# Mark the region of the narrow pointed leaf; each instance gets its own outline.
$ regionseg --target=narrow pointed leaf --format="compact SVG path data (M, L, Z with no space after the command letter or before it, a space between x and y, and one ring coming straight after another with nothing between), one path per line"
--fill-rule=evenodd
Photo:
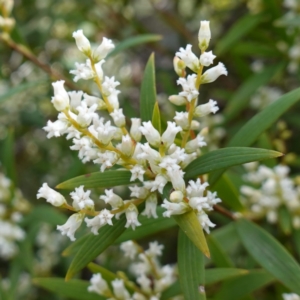
M86 234L77 239L72 243L62 252L62 256L66 257L68 256L75 255L83 245L89 238L91 234L89 233Z
M161 40L162 38L162 36L161 35L153 34L141 34L143 35L139 35L132 37L131 37L121 42L117 45L113 51L108 54L107 58L115 55L129 48L131 48L139 45L144 44L151 42L156 42Z
M185 299L202 300L206 300L204 284L205 286L204 269L204 257L203 255L182 230L179 231L178 246L178 262L179 278L181 289L183 293Z
M214 284L221 281L226 280L243 275L244 275L250 272L249 271L244 269L226 268L218 268L214 269L209 269L205 270L205 285Z
M259 136L273 124L289 109L296 103L300 100L300 87L286 94L281 97L276 101L268 106L263 110L256 115L245 124L232 139L229 143L227 147L247 147L254 143ZM219 178L226 169L223 169L210 174L209 181L212 186Z
M68 299L81 300L102 300L107 299L95 293L88 292L88 286L91 284L87 281L75 279L71 280L67 282L62 278L36 278L32 280L34 284L54 293L64 297L68 297Z
M204 174L220 169L242 164L249 162L256 161L282 156L282 154L275 151L257 148L239 147L231 147L229 148L224 148L212 151L203 155L199 157L188 165L185 169L185 178L187 179L195 177L199 175Z
M239 300L257 290L258 290L271 283L276 279L264 270L253 270L248 273L232 279L224 283L222 287L213 300Z
M278 218L279 224L283 232L287 235L291 234L292 228L292 220L290 214L288 210L285 206L283 206L279 208L278 214Z
M85 242L78 251L75 256L72 262L66 275L66 280L70 279L78 272L105 250L109 246L125 231L125 227L126 219L123 213L118 221L114 220L114 225L112 226L106 225L99 230L99 235L95 235L91 234L89 236Z
M181 229L188 237L194 244L205 256L210 257L210 254L209 250L203 230L200 224L194 211L191 211L184 214L178 215L173 216L177 223Z
M241 219L235 223L236 229L245 248L256 261L267 271L280 281L294 293L300 294L300 266L296 261L279 242L270 235L270 234L260 227L249 221L244 219Z
M61 183L56 186L57 189L73 189L83 184L85 188L105 188L130 184L131 172L126 170L110 170L112 171L100 172L96 172L83 175L70 179Z
M176 296L183 293L182 292L180 285L178 281L176 281L164 291L162 292L160 300L167 300Z
M142 121L152 121L153 111L156 101L156 92L155 73L155 69L154 54L153 52L150 56L145 69L141 87L140 104L140 114Z
M152 123L155 129L156 128L160 134L161 132L161 122L160 109L157 101L154 106L152 119Z

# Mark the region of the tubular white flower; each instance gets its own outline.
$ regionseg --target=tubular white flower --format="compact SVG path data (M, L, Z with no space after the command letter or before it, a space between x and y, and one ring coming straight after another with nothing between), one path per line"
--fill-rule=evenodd
M212 228L216 226L214 223L212 223L208 217L208 215L203 211L199 212L198 211L197 215L199 222L204 230L209 234L210 233L210 229L208 228L212 227Z
M125 225L126 229L127 228L131 226L134 231L135 229L135 227L138 226L143 225L138 221L137 217L138 215L138 211L135 205L131 203L128 207L125 212L127 221Z
M197 90L195 85L196 77L198 77L194 74L190 75L188 75L187 78L180 78L177 80L177 84L182 86L183 90L183 91L179 93L179 95L184 97L190 102L198 96L199 94L198 90Z
M149 193L147 189L143 187L140 187L136 185L128 188L132 191L131 192L130 197L135 197L141 199L142 199L146 198Z
M136 281L140 286L143 292L150 294L151 294L152 290L151 288L152 282L149 278L144 275L146 274L143 274L139 276ZM141 296L138 296L138 299L136 295L134 298L134 300L140 299L142 300L146 299L142 294ZM153 297L149 298L152 300Z
M167 124L168 124L167 128L163 134L161 138L161 140L164 144L166 147L170 147L173 143L178 132L179 133L183 129L179 126L176 126L176 124L177 123L168 121Z
M118 109L119 107L118 93L119 95L120 91L116 90L114 90L111 94L107 96L107 98L109 102L109 103L114 109Z
M213 60L217 57L214 55L213 55L212 51L208 51L210 52L205 52L201 54L200 59L200 64L207 67L208 66L212 64L213 64Z
M218 65L207 70L201 77L201 83L206 84L204 83L209 83L215 81L218 77L222 75L226 75L226 77L228 73L223 63L219 62L219 64Z
M139 142L141 140L142 136L142 134L139 128L141 125L141 119L139 118L131 118L131 123L132 121L130 132L131 137L137 142Z
M104 81L102 85L104 95L107 96L108 96L115 93L116 89L117 86L121 84L117 81L115 81L115 77L114 76L110 78L106 76L105 75Z
M89 131L92 132L92 130L95 130L97 133L98 138L102 144L106 145L110 143L117 129L116 127L112 126L110 121L107 121L105 124L103 118L101 118L101 119L94 121L92 126L89 127Z
M99 273L95 274L94 273L92 277L90 280L91 285L88 287L88 291L90 292L94 292L100 295L105 295L110 292L107 282L103 279L101 274Z
M101 169L100 167L101 172L104 172L105 169L108 168L112 167L118 160L119 159L118 155L114 152L110 151L106 151L103 153L98 153L98 158L92 162L101 164Z
M195 139L191 140L186 144L185 149L187 153L192 153L199 149L200 148L207 145L205 141L204 142L204 137L200 134L198 134Z
M75 70L72 70L68 73L75 75L73 81L76 82L81 79L86 80L88 80L94 78L94 73L92 69L90 60L88 59L87 58L86 63L82 64L75 62Z
M129 259L134 259L138 253L138 246L131 240L124 242L120 244L120 249L124 252L124 256L127 257L131 258Z
M185 188L185 182L183 177L184 173L183 171L178 169L179 170L175 170L169 171L167 173L172 183L174 189L177 190L184 192Z
M218 105L217 107L217 102L211 99L210 99L208 103L201 105L200 105L195 108L194 115L196 117L202 117L207 115L211 113L215 114L219 109Z
M143 176L145 172L145 171L143 167L139 165L136 165L130 170L132 175L130 179L130 181L136 181L134 180L139 179L142 183L144 180Z
M117 127L121 127L125 126L125 117L123 113L123 109L116 109L111 113L110 114L110 115L113 119L115 124Z
M188 44L185 49L181 47L179 50L175 55L182 59L187 67L191 69L193 71L197 73L199 69L200 65L199 64L199 60L196 55L192 52L192 45Z
M78 122L80 126L85 127L89 126L93 118L99 116L95 112L97 108L97 104L95 104L90 107L87 106L86 102L82 101L80 106L77 107L78 114L77 117L77 122Z
M117 195L113 193L113 189L106 189L105 192L106 195L101 195L99 198L105 201L106 204L110 204L111 205L113 209L117 209L122 207L124 205L123 202L122 198Z
M161 194L163 193L163 189L165 185L166 185L168 181L165 176L158 174L160 175L157 175L154 181L150 181L144 182L144 186L152 192L156 191L157 189Z
M174 95L173 95L169 97L168 100L175 105L180 106L185 105L186 103L186 98L182 96Z
M154 128L150 120L147 122L142 122L143 126L140 126L139 128L142 133L146 138L150 145L154 146L155 147L159 147L161 139L160 136L159 132Z
M79 50L84 53L84 54L88 56L90 54L91 50L90 42L89 41L85 36L83 33L83 30L78 30L74 32L73 33L73 38L75 38L76 44Z
M76 239L74 236L74 235L76 231L80 226L83 220L84 214L80 213L76 213L72 215L71 215L67 221L64 225L57 225L57 229L60 231L62 235L67 235L70 239L71 241L75 241Z
M95 104L97 104L97 109L102 110L102 109L106 109L106 105L104 101L101 98L89 95L85 93L83 95L83 101L86 102L87 106L90 107L94 105Z
M166 169L168 172L172 173L172 172L180 169L180 166L176 164L177 162L178 161L174 158L169 157L171 156L165 156L164 158L163 156L161 163L160 162L159 167Z
M108 224L112 226L113 224L111 219L115 216L114 215L110 213L110 211L106 209L103 209L98 215L91 219L85 218L85 221L87 225L87 227L91 227L91 232L95 235L99 235L98 230L105 225Z
M49 119L47 122L47 126L43 127L43 128L47 133L48 131L47 138L49 139L53 137L53 136L58 137L62 135L67 132L68 127L68 123L65 122L60 120L56 120L55 122L51 122Z
M174 119L177 125L179 125L183 130L187 130L189 129L188 112L175 112L176 115L175 115Z
M134 145L130 136L127 134L122 136L122 143L117 145L117 149L119 150L128 157L131 157L134 151Z
M208 48L211 37L211 33L209 23L209 21L200 21L200 27L198 35L199 47L202 50L200 51L204 51Z
M104 37L103 36L102 42L93 53L93 57L94 61L98 61L105 58L109 52L111 52L115 47L112 41L113 40L108 39Z
M166 199L164 199L163 204L160 206L162 207L166 209L166 210L163 214L164 217L169 217L172 215L178 215L183 214L189 210L189 208L187 204L183 202L177 203L170 202Z
M199 178L195 181L191 180L188 182L189 184L186 190L187 194L189 198L196 197L202 197L205 190L209 185L207 182L205 182L202 184Z
M75 138L72 140L74 144L73 146L70 146L70 149L73 150L78 150L78 157L81 159L83 159L85 155L86 152L91 149L92 144L90 138L83 136L85 137L83 137L79 139L75 139Z
M156 218L158 217L156 212L157 204L157 197L155 193L152 193L147 199L145 203L145 210L140 214L147 216L149 218L151 217Z
M53 83L52 84L52 85L54 89L54 96L51 101L57 111L62 111L67 108L69 107L70 100L67 92L64 88L64 82L66 81L61 80Z
M157 241L153 241L155 242L150 242L149 245L149 249L145 251L145 254L150 257L154 257L154 258L158 256L161 256L162 254L162 250L164 249L164 245L159 244Z
M69 92L68 93L68 94L70 98L70 105L71 109L77 113L77 109L76 108L81 105L81 100L83 93L82 91L71 91Z
M103 76L104 76L102 68L102 64L105 63L105 60L102 60L100 61L94 65L95 67L96 73L98 77L101 80L99 81L103 81Z
M89 197L91 192L90 190L89 190L85 192L84 190L84 186L82 184L79 188L75 188L75 191L70 193L70 195L73 200L72 206L77 210L86 209L94 210L94 201Z
M59 207L67 203L65 198L59 193L49 187L47 183L43 183L42 187L38 190L37 196L38 200L40 198L45 198L47 202L51 203L54 206Z

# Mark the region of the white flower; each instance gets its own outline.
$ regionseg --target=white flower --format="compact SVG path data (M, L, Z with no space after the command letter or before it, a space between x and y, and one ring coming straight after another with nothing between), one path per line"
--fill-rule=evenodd
M159 132L156 130L150 120L147 122L142 122L143 126L140 126L139 128L142 133L146 138L150 145L154 146L155 147L159 147L161 139L160 136Z
M199 149L199 148L207 145L205 141L204 142L204 137L199 134L198 134L195 139L191 140L186 144L185 149L187 153L192 153Z
M175 71L179 77L181 77L185 75L185 70L186 66L183 60L179 59L176 55L173 60L173 66Z
M123 109L114 109L114 110L110 115L113 119L115 124L117 127L121 127L125 126L125 117L123 113Z
M192 45L188 44L185 49L181 47L179 50L175 55L182 59L187 67L188 67L193 71L197 73L199 69L199 60L196 55L192 52Z
M142 183L144 180L143 176L145 172L145 171L143 167L139 165L136 165L130 170L132 175L130 179L130 181L136 181L134 180L139 179Z
M154 181L150 181L144 182L144 186L152 192L156 191L157 189L161 194L163 193L163 189L165 185L166 185L168 181L165 176L158 174L155 179Z
M129 292L125 289L124 285L124 281L121 279L116 279L111 282L111 285L112 283L114 293L117 299L124 300L130 300L131 298Z
M150 294L152 291L151 287L152 283L152 282L149 278L144 275L146 274L143 274L138 277L137 278L137 282L140 286L143 292ZM134 300L139 299L146 299L143 295L142 297L144 298L137 298L137 296L135 296Z
M180 169L180 167L181 166L177 165L177 160L169 156L165 156L164 158L163 156L161 163L159 165L160 167L165 169L169 172L172 173L172 172Z
M226 77L228 73L223 63L219 62L219 64L218 65L207 70L201 77L201 83L209 83L215 81L218 77L222 75L226 75Z
M115 93L116 89L117 86L121 84L117 81L115 81L115 77L114 76L110 78L106 76L105 75L104 81L102 85L104 95L107 96L108 96Z
M283 294L282 295L284 300L300 300L300 296L294 293L291 293L287 294L289 293L285 293Z
M161 140L164 144L166 147L170 147L173 143L178 132L179 133L183 129L179 126L176 126L176 123L168 121L167 124L168 124L167 128L163 134L161 138Z
M181 170L179 169L176 169L172 170L168 170L167 173L172 183L174 189L177 190L182 191L182 193L185 189L185 182L183 177L185 173Z
M134 197L137 198L142 199L146 198L148 194L148 190L146 188L137 186L137 185L133 186L128 188L132 191L131 192L130 197Z
M141 119L139 118L131 118L131 123L132 121L130 132L131 137L137 142L139 142L141 140L142 134L139 128L141 125Z
M47 126L43 127L43 128L47 133L48 131L47 138L49 139L53 137L53 136L58 137L64 134L68 128L68 123L60 120L56 120L55 122L51 122L49 119L47 122Z
M131 203L128 207L125 212L126 216L127 222L125 225L126 229L127 228L131 226L134 231L136 226L140 226L142 224L138 221L137 217L138 215L138 211L135 205Z
M97 75L101 82L103 80L103 76L104 76L102 68L102 64L106 63L105 62L105 60L102 60L100 61L94 65L96 72Z
M73 150L77 150L79 151L78 155L80 159L83 159L86 152L87 151L91 148L92 144L90 139L89 138L84 136L85 137L83 137L79 139L74 139L72 140L74 144L73 146L70 146L70 149Z
M76 239L74 236L75 232L80 226L83 220L84 214L80 213L76 213L72 215L71 215L67 221L64 225L57 225L57 229L60 231L62 235L67 235L70 239L71 241L75 241Z
M54 89L54 96L51 101L57 111L62 111L67 108L69 107L70 100L67 92L64 88L64 81L62 80L52 83L52 85Z
M211 37L211 33L209 23L209 21L200 21L200 27L198 35L199 47L202 50L200 51L205 51L208 47Z
M209 184L206 182L203 183L203 185L198 177L197 181L190 180L189 183L189 184L186 190L189 198L196 197L202 197L205 190L208 186Z
M46 201L50 203L54 206L59 207L66 203L66 201L64 197L59 193L49 187L47 183L43 183L42 187L38 190L37 197L38 199L41 198L41 197L46 199Z
M166 209L166 210L163 214L164 217L169 217L172 215L176 215L183 214L188 211L189 208L187 204L183 202L177 203L175 203L167 201L167 199L164 199L163 204L160 206L162 207Z
M86 209L94 210L94 202L90 197L89 198L91 191L89 190L85 192L84 190L84 186L82 184L79 188L75 188L75 191L70 193L70 195L73 200L72 206L77 210Z
M209 227L213 227L212 228L216 226L214 223L212 223L208 217L208 215L203 211L199 212L198 211L197 215L199 222L204 230L205 230L209 235L210 231Z
M84 95L83 93L83 101L86 102L87 106L90 107L94 105L95 104L97 104L97 109L102 110L102 109L106 109L106 105L104 101L98 97L92 96L85 93Z
M123 202L122 198L117 195L113 193L113 189L106 189L105 192L106 195L101 195L99 198L105 201L106 204L110 204L111 205L113 209L117 209L122 207L123 206Z
M183 130L187 130L189 129L188 112L175 112L176 115L175 115L174 119L177 125L179 125Z
M75 38L76 44L79 50L87 55L89 55L91 48L89 40L85 37L82 30L78 30L74 32L73 33L73 37Z
M185 105L186 103L186 98L182 96L174 95L173 95L169 97L168 100L175 105L180 106Z
M90 60L88 59L87 58L86 63L82 64L75 62L75 70L72 70L68 73L75 75L73 81L76 82L81 79L86 80L88 80L94 77L94 73L92 69Z
M100 167L101 172L104 172L104 170L111 167L117 162L119 158L117 154L114 152L110 151L106 151L103 153L99 153L97 154L98 158L92 162L99 164L97 163L101 164L101 169Z
M213 64L214 57L215 59L216 57L217 56L213 55L212 51L208 51L210 52L205 52L201 54L200 59L200 64L207 67L208 66L212 64Z
M108 39L104 37L103 38L102 42L98 47L93 53L93 59L96 61L98 61L106 57L109 52L115 48L114 44L113 44L112 40Z
M191 74L193 75L188 75L187 78L182 78L182 77L177 80L177 84L182 86L183 90L183 91L179 93L179 95L184 97L190 102L194 99L199 95L199 93L195 86L196 76L195 74Z
M134 151L134 145L132 140L130 136L127 134L122 136L122 143L121 143L117 145L117 149L121 151L122 153L128 157L131 157Z
M100 295L105 295L108 291L109 293L109 288L107 282L103 279L101 274L99 273L95 274L94 273L92 277L90 280L91 285L88 287L88 291L90 292L94 292Z
M83 93L82 91L72 91L68 92L68 94L70 98L70 106L73 111L77 112L76 108L81 105L81 100Z
M155 242L150 242L149 245L149 249L145 251L146 255L150 257L154 257L163 255L162 254L162 250L164 249L164 246L160 244L159 245L157 241L153 241Z
M219 109L218 105L217 107L217 102L211 99L210 99L208 103L201 105L200 105L195 108L194 115L196 117L202 117L207 115L211 113L213 113L215 114Z
M158 217L156 212L157 202L157 197L155 193L152 193L147 199L145 203L145 210L140 214L147 216L149 218L151 217L156 218Z
M127 257L131 258L129 259L134 259L138 253L138 247L133 241L129 240L129 241L124 242L120 244L120 249L124 252L124 256Z
M99 234L98 231L101 227L107 224L111 225L112 226L113 224L111 219L115 216L114 215L110 213L110 211L106 209L102 209L98 215L91 219L85 218L85 221L87 225L87 227L91 227L91 231L94 235L98 235Z
M94 106L88 107L86 103L87 102L82 101L80 106L77 107L78 114L77 118L77 122L83 127L85 127L89 126L93 118L99 116L95 112L97 108L97 104L92 105Z
M115 133L117 129L116 127L112 126L110 121L107 121L105 124L103 118L99 119L95 119L93 122L93 125L89 127L89 131L91 132L94 130L97 134L97 136L101 143L105 145L109 144L114 136Z

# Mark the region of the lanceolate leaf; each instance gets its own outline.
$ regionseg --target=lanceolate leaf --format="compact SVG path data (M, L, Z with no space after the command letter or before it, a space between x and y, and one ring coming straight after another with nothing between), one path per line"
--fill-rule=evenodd
M114 220L114 225L112 226L106 225L99 230L99 235L95 235L91 234L89 236L85 242L78 251L75 256L70 266L66 276L66 280L70 279L79 271L83 268L105 250L109 246L124 232L125 228L124 226L126 222L126 218L123 214L118 221Z
M64 297L68 297L68 299L81 300L102 300L107 299L95 293L88 292L88 286L91 284L87 281L80 280L76 279L66 282L63 278L35 278L33 280L34 284L46 289L54 293Z
M160 134L161 132L161 119L159 106L157 101L154 106L152 119L152 123L155 128L159 131Z
M156 93L155 72L155 68L154 53L152 53L148 61L145 69L141 87L140 104L140 114L142 121L152 121L153 111L156 101Z
M257 290L269 284L274 281L274 277L270 275L270 274L263 270L253 270L248 273L232 279L224 283L222 287L215 297L214 300L239 300Z
M178 260L179 278L181 289L183 293L185 299L202 300L206 299L204 286L205 282L204 273L204 257L203 255L182 230L179 231L178 248Z
M236 146L246 147L250 146L262 133L278 120L281 115L282 115L289 109L298 101L300 100L300 87L284 95L256 115L248 122L242 127L229 143L227 147L238 147ZM225 169L214 172L214 173L210 175L209 181L212 186L218 179L225 170Z
M205 284L207 285L216 283L220 281L226 280L243 275L250 273L249 272L249 271L244 269L226 268L218 268L214 269L209 269L205 270Z
M185 179L193 178L199 175L204 174L220 169L242 164L249 162L262 160L270 158L282 156L282 154L278 152L270 150L256 148L238 147L232 147L228 148L224 148L209 152L201 156L189 164L185 169Z
M175 215L173 216L177 223L181 229L188 237L200 251L202 251L207 257L211 257L209 251L203 230L200 224L194 211L191 211L184 214L179 215Z
M117 186L130 184L131 172L126 170L111 170L104 172L96 172L76 177L63 182L57 185L56 188L61 189L73 189L82 185L86 188L105 188Z
M300 294L300 266L281 244L262 228L249 221L244 219L241 219L234 224L244 246L253 258L267 271L280 281L294 293Z

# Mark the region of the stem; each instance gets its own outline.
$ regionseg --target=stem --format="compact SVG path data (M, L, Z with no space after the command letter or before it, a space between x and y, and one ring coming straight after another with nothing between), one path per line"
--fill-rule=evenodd
M236 220L237 219L235 215L231 212L225 208L217 204L215 205L214 206L214 210L223 215L227 217L232 220Z

